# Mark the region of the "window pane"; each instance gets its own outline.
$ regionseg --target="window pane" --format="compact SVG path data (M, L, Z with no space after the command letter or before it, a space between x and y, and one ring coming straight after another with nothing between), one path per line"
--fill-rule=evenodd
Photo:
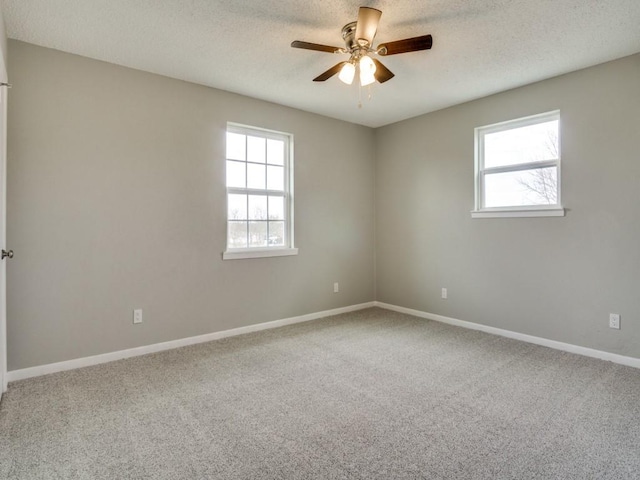
M228 124L229 131L226 135L227 227L227 248L234 250L240 250L254 248L281 248L288 245L291 239L289 216L292 211L290 192L290 141L287 135L250 127L240 127Z
M248 171L247 180L247 188L263 189L265 188L266 166L262 165L252 164L247 164L247 173Z
M484 175L484 208L517 206L550 205L557 204L557 167L544 168Z
M245 160L246 149L245 140L245 135L234 133L227 133L226 140L226 145L227 149L226 158L236 160Z
M272 190L284 191L284 168L276 166L267 166L267 189Z
M247 248L247 222L229 221L228 224L228 246L231 248Z
M267 220L267 197L259 195L249 195L249 220Z
M267 163L279 165L284 165L284 142L280 140L267 139Z
M284 220L284 197L272 196L268 196L268 216L270 220Z
M247 196L238 194L228 194L228 220L247 220Z
M242 188L246 187L246 164L242 162L232 161L226 161L226 169L227 187L237 187Z
M484 164L485 168L520 164L538 161L554 160L559 158L558 132L559 124L558 120L551 121L484 135Z
M249 222L249 246L252 247L267 246L267 222Z
M252 162L264 163L266 158L265 151L265 147L266 139L258 137L248 136L247 139L247 161Z
M269 245L274 246L282 246L285 244L284 233L285 232L284 227L284 222L278 222L269 222Z

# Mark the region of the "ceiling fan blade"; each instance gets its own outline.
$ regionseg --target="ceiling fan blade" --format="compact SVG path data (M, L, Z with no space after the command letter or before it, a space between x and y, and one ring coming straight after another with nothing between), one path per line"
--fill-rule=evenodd
M432 46L433 40L431 35L422 35L424 36L415 37L397 41L380 44L378 47L378 54L385 56L430 49Z
M376 9L368 7L360 7L356 27L355 38L356 42L361 39L367 40L369 46L371 46L377 31L378 25L382 12Z
M339 47L335 47L313 43L301 41L294 41L291 43L291 47L312 50L325 52L332 53L337 53L343 50Z
M374 58L371 58L376 66L376 70L374 74L375 79L380 83L383 83L389 80L395 76L391 71L378 60Z
M315 82L320 82L325 81L338 73L346 62L340 62L321 74L312 80Z

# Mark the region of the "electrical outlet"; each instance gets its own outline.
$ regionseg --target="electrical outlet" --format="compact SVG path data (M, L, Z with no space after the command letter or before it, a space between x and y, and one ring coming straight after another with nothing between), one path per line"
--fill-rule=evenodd
M447 299L448 297L448 293L447 288L442 288L441 291L441 298L443 299Z
M142 309L135 309L133 312L133 323L135 324L139 324L143 322L143 318L142 316L143 312Z
M611 313L609 316L609 328L616 329L620 329L620 315L618 314Z
M339 293L339 283L337 282L335 282L333 288L334 293Z

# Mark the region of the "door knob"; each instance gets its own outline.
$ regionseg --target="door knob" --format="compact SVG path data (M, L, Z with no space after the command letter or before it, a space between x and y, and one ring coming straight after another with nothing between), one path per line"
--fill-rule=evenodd
M1 258L2 260L6 257L11 258L9 259L13 258L14 254L13 250L9 250L7 251L3 249L1 254Z

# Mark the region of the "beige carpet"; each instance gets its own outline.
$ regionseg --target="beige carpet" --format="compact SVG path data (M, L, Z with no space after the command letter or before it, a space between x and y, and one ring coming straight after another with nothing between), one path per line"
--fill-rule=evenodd
M0 479L371 479L640 479L640 370L423 320L377 308L317 321L13 383L0 405Z

